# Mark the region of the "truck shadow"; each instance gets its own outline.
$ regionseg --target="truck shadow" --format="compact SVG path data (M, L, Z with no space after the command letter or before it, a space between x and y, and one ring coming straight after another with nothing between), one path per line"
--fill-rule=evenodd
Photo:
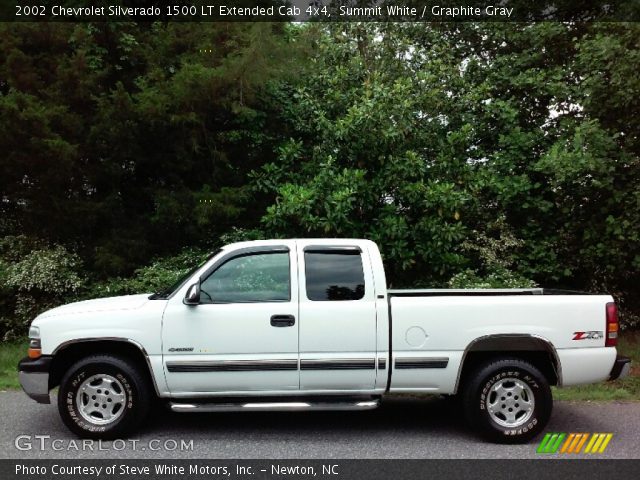
M257 435L274 433L285 434L307 433L312 431L316 434L328 433L344 435L360 435L364 429L369 433L382 433L403 431L419 433L455 432L459 435L470 435L465 424L460 408L453 399L442 397L429 398L404 397L384 399L379 408L370 411L354 412L266 412L210 413L163 413L158 419L148 422L145 433L158 433L164 429L170 429L173 433L179 432L194 434L201 432L223 431L229 434L233 433Z
M357 412L251 412L225 413L173 413L163 406L156 407L135 438L163 438L179 436L209 441L213 440L240 441L248 439L256 441L285 441L293 438L297 443L304 439L326 442L334 440L339 443L346 439L358 443L365 431L368 439L376 437L382 441L401 438L408 442L429 438L456 438L482 449L485 442L471 431L465 423L461 407L454 399L443 397L407 397L385 398L377 410ZM578 404L580 408L569 402L556 402L551 420L545 431L549 432L572 431L611 431L611 420L601 413L607 406ZM28 420L21 427L21 432L42 432L42 426L46 425L47 431L57 438L74 438L61 422L55 410L55 396L52 396L53 405L37 405L30 411Z
M385 398L378 409L358 412L277 412L199 413L176 413L164 410L146 424L144 435L182 434L188 436L213 438L221 434L226 438L252 438L256 440L270 440L276 438L302 438L311 436L316 440L324 440L352 438L357 441L365 431L368 436L393 437L403 434L408 438L420 438L438 436L462 439L479 446L485 442L472 431L465 422L461 405L455 399L447 397L408 397ZM593 415L572 407L569 402L557 402L546 431L583 431L607 431L607 420L594 421ZM529 443L538 443L538 438Z
M295 412L205 413L174 413L163 407L154 410L145 426L130 436L143 444L150 439L176 441L180 440L195 441L195 450L182 452L148 451L144 455L158 456L167 455L177 458L184 455L196 458L273 458L326 458L506 458L510 456L516 458L535 457L535 444L540 443L540 437L524 445L496 445L487 442L473 433L465 424L460 406L452 399L437 397L393 397L385 399L377 410L357 412ZM550 422L544 432L614 432L622 439L633 442L633 426L630 431L620 427L627 420L608 414L612 411L610 404L557 402ZM3 441L9 446L17 434L40 434L44 431L54 439L78 439L65 428L56 412L54 395L52 405L28 404L25 409L18 408L24 395L11 392L5 395L0 405L0 412L7 416L13 415L17 418L5 428ZM122 456L140 456L140 452L126 450ZM114 452L96 451L85 455L109 455ZM50 451L55 456L62 452Z

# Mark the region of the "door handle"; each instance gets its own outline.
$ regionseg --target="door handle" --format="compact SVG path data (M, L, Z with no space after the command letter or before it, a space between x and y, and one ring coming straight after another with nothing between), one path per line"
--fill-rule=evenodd
M271 325L275 327L289 327L295 325L295 317L292 315L272 315L270 321Z

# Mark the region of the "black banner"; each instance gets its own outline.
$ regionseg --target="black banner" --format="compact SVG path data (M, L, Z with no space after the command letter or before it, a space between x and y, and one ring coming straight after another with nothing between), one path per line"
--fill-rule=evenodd
M52 480L112 480L121 479L212 480L225 478L238 479L267 480L287 478L304 480L314 478L321 480L333 479L348 480L435 479L444 478L448 480L486 478L497 480L556 478L564 480L579 480L613 478L635 478L640 466L640 460L549 459L542 457L538 460L295 460L212 460L208 459L174 460L0 460L0 477L4 480Z
M440 0L177 0L173 1L159 0L14 0L0 4L0 21L8 22L15 21L97 22L120 21L150 22L157 21L217 22L250 21L318 21L322 22L361 21L447 22L482 21L509 22L557 21L572 22L615 21L634 22L640 20L640 0Z

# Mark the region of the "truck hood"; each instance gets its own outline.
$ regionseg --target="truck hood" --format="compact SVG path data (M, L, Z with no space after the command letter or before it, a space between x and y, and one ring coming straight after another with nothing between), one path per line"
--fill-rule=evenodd
M129 310L140 308L150 301L148 297L152 294L141 294L121 296L81 301L68 304L57 307L42 313L38 318L46 318L55 316L93 312Z

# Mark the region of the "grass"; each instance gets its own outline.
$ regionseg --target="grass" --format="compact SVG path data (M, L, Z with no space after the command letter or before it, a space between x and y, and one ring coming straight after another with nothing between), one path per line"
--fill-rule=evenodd
M20 388L17 371L17 365L20 359L26 356L28 342L15 342L11 343L7 342L3 342L0 346L0 390L11 389L16 389Z
M640 401L640 332L628 332L620 336L618 347L618 353L632 358L632 368L629 376L621 380L575 387L561 388L554 388L554 398L558 400L577 401L605 401L628 400ZM17 375L17 362L26 355L27 343L23 342L10 343L6 342L0 345L0 390L20 388Z

